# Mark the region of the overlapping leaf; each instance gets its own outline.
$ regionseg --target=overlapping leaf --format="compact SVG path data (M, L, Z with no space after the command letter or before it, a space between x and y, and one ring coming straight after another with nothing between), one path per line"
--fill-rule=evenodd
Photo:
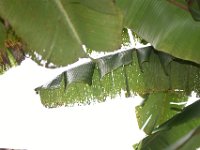
M199 145L200 131L200 126L197 127L193 129L177 141L168 147L167 150L178 149L186 150L191 149L195 149L199 148L200 144Z
M151 134L154 129L159 125L163 123L172 117L180 111L185 106L183 105L177 105L181 103L181 102L185 102L187 101L187 97L180 91L178 92L168 91L165 92L160 92L154 93L147 95L146 99L145 100L141 106L137 106L136 109L136 114L138 121L139 127L143 129L144 130L146 134Z
M23 39L27 44L28 48L33 52L36 52L43 56L41 58L59 65L65 65L74 62L77 58L86 56L82 48L82 44L84 44L91 49L100 50L113 50L120 47L121 39L121 32L123 27L131 28L135 32L144 39L151 43L158 50L166 52L175 57L200 63L198 47L200 46L198 40L200 37L200 32L199 23L194 21L188 12L185 11L166 1L159 1L155 0L151 1L143 0L117 0L116 3L112 0L95 1L81 0L69 0L65 1L61 0L51 1L47 0L37 1L39 0L31 1L21 0L20 3L13 0L2 0L0 3L0 15L10 23L17 35ZM190 10L199 6L199 1L192 1L193 5L189 5ZM121 8L122 14L117 7L117 6ZM121 24L124 18L124 26ZM30 52L32 56L36 54Z
M154 131L160 131L144 139L139 145L139 149L153 148L153 149L157 148L176 147L187 138L186 142L190 145L190 143L194 143L198 145L197 141L199 128L195 128L199 125L200 121L190 120L193 118L198 116L198 106L187 107L180 115L179 113L185 105L179 106L175 104L177 103L186 101L187 95L193 90L200 94L200 66L191 62L186 61L175 58L167 54L154 50L153 47L145 47L147 48L136 49L132 49L99 58L93 62L73 68L60 75L46 86L41 87L37 89L40 95L42 103L47 107L55 107L63 105L69 106L75 104L88 104L92 102L100 102L105 100L108 95L112 97L120 93L122 89L126 91L130 97L130 93L136 92L143 96L148 95L143 104L136 109L139 126L143 128L146 133L150 134ZM67 75L69 71L75 72L77 71L82 74L77 75L72 73L70 85L68 85L68 79ZM87 84L77 83L77 80L82 82L86 81ZM186 124L180 124L185 122L190 122ZM90 66L95 65L96 63L96 68ZM188 116L184 119L183 115ZM174 119L169 120L172 116ZM196 109L196 114L193 113ZM169 131L163 130L164 129L168 129ZM86 69L89 71L82 71ZM175 136L172 134L176 132ZM165 123L168 119L169 121Z
M101 77L105 76L108 72L109 73L114 70L124 65L127 65L131 63L132 61L132 54L133 50L128 50L123 52L122 52L111 55L104 57L100 58L96 60L98 67L99 68Z
M200 101L196 101L196 102L184 108L182 112L176 115L168 121L160 126L159 128L158 126L157 132L147 137L141 141L138 147L138 149L179 149L188 149L186 148L194 149L198 148L200 146L199 141L199 137L200 113L199 109L200 105Z
M188 7L190 12L191 12L192 17L195 19L193 20L200 21L200 1L198 0L187 0Z
M183 10L172 4L167 1L149 0L116 0L116 4L120 7L123 13L124 17L124 26L125 26L131 29L135 32L141 37L153 45L157 50L165 52L171 55L181 59L193 61L199 64L200 62L200 53L199 49L200 45L199 38L200 40L200 26L199 22L194 21L189 12Z
M49 86L42 87L37 89L40 94L42 102L45 106L50 107L54 107L62 105L68 105L76 103L89 103L93 101L104 101L107 96L113 96L120 93L122 89L129 93L136 92L142 95L154 93L159 92L175 92L176 89L182 90L185 95L194 90L199 92L200 87L199 72L200 74L199 66L194 65L189 62L183 62L179 60L174 60L167 65L162 65L164 56L160 57L162 55L168 55L164 53L160 54L152 48L146 47L148 48L143 48L143 52L139 55L143 55L144 51L148 52L150 48L152 49L151 55L149 57L149 62L145 62L141 63L140 60L138 62L136 51L140 54L140 50L133 49L102 57L95 60L93 63L85 64L90 66L96 64L96 68L90 67L85 68L85 66L81 65L72 69L72 70L68 70L53 81L48 84ZM69 84L67 83L69 77L65 76L70 71L74 72L73 69L79 72L79 74L72 74L70 84L70 86L64 86ZM169 67L169 75L166 74L163 67ZM83 82L87 79L87 84L79 83L75 83L78 77L79 81ZM89 68L94 69L94 74L92 74L92 71L85 71ZM141 72L140 65L143 69L143 72ZM90 82L93 85L89 86ZM77 78L73 79L75 75ZM83 71L83 74L80 72ZM81 77L84 76L84 79Z
M12 0L0 0L0 16L9 22L13 29L19 37L21 37L28 47L30 55L35 56L35 52L42 56L42 60L47 60L48 62L52 62L57 65L66 65L74 62L80 57L86 56L82 46L84 44L88 47L92 49L99 50L111 50L116 49L120 47L121 40L122 22L122 17L119 11L114 4L113 0L106 0L100 1L96 0L92 1L84 0L83 1L77 0L57 0L53 1L49 0L22 0L18 1Z
M166 0L169 2L173 5L177 7L178 8L191 13L192 16L195 21L200 21L200 1L198 0Z
M158 131L166 130L181 124L190 120L200 118L200 113L199 108L200 104L200 100L197 101L183 109L182 112L176 115L172 118L170 119L166 122L161 125L156 129L155 128L155 132Z

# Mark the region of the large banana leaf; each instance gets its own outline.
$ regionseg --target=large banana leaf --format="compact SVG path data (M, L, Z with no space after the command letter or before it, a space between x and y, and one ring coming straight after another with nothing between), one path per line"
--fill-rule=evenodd
M183 104L181 105L177 105L187 101L187 97L180 91L181 92L161 92L153 93L149 95L146 96L145 100L141 106L137 106L136 109L136 115L138 120L138 124L140 128L142 128L145 132L147 134L151 134L154 129L159 125L163 123L168 120L180 111L181 111L184 106Z
M192 16L195 21L200 21L200 1L198 0L166 0L169 2L180 9L184 10L185 11L190 12Z
M200 43L199 41L200 37L200 23L193 20L190 13L170 3L166 0L116 0L117 5L121 8L124 18L124 26L125 26L131 29L144 39L152 44L157 50L165 52L182 59L187 60L193 61L200 64L200 49L199 51Z
M0 16L4 19L9 22L16 34L26 43L29 50L29 54L36 57L38 56L35 52L41 55L43 60L47 60L47 63L52 62L57 65L65 65L73 62L80 57L87 56L82 47L84 43L88 48L96 50L113 50L120 47L121 39L121 32L123 27L131 28L135 32L144 39L152 44L157 50L166 52L175 57L200 63L200 53L198 49L200 45L198 41L200 37L200 23L194 21L189 12L186 11L167 1L160 1L154 0L150 1L146 0L106 0L100 1L96 0L92 1L84 0L58 0L54 1L46 0L38 1L40 0L21 0L17 2L14 0L0 0ZM197 5L189 5L191 11ZM121 25L123 21L125 25ZM121 13L118 8L118 6L121 10ZM179 2L184 2L183 0Z
M199 100L194 103L190 105L183 109L183 111L179 113L172 118L168 121L163 124L159 127L157 129L156 133L153 134L149 136L142 140L138 146L138 149L145 149L143 150L150 149L165 149L170 150L181 149L185 150L190 149L195 149L199 147L200 145L199 139L200 135L199 136L200 114L200 108L199 110L200 105L200 101Z
M200 89L200 85L199 74L200 73L199 66L189 62L183 61L178 60L174 58L170 61L164 58L169 58L169 55L163 53L159 53L151 47L147 47L138 50L136 49L132 49L102 57L95 60L89 63L84 64L73 68L64 72L55 79L46 85L42 86L37 89L41 97L41 100L44 105L48 107L56 107L62 105L70 105L76 103L89 103L93 101L104 101L107 96L113 96L120 93L122 89L126 91L128 97L131 93L136 92L141 95L150 94L158 92L165 93L181 93L181 96L189 94L193 90L199 93ZM139 61L142 59L137 59L137 54L145 60L148 59L144 57L149 57L149 62L145 62ZM182 92L176 92L177 89L182 90ZM151 54L149 56L149 50L152 50ZM141 65L143 69L141 70ZM166 72L167 69L168 75Z
M177 148L184 140L189 145L198 141L199 121L189 120L180 121L180 114L176 115L184 106L179 107L172 105L172 102L183 102L191 91L195 91L200 95L200 53L199 49L200 45L199 41L200 37L200 26L199 22L195 22L192 18L198 19L198 13L195 12L195 6L188 5L192 16L186 11L167 1L147 0L104 0L100 1L96 0L91 1L87 0L57 0L53 1L47 0L0 0L0 16L4 21L8 22L17 37L27 44L27 52L31 55L33 59L37 60L38 54L42 56L42 60L46 60L60 66L74 62L79 57L84 57L89 55L83 50L83 45L90 49L99 50L113 50L120 47L121 39L125 41L129 38L125 36L121 37L122 27L129 27L141 37L152 44L153 47L127 50L99 58L65 71L47 84L35 89L40 95L42 103L47 107L56 107L64 105L70 106L76 104L87 104L92 102L103 101L109 96L113 97L117 94L120 94L122 90L126 90L126 96L130 96L134 93L138 93L143 96L148 96L143 104L137 108L137 114L139 126L144 128L146 133L151 134L152 131L161 130L149 136L141 142L140 148L149 148L148 142L155 150L156 142L163 147L163 141L168 143L169 148ZM0 45L4 44L3 40L5 36L4 26L0 25ZM174 115L175 121L164 123ZM181 114L187 113L186 108ZM193 115L186 118L192 118L196 115ZM125 29L122 34L127 34ZM178 1L185 4L183 0ZM189 142L187 139L194 139ZM179 125L184 122L187 124ZM173 133L177 133L174 137Z
M192 150L196 149L200 146L199 143L199 139L200 137L199 132L199 128L200 120L198 117L198 120L192 120L175 127L169 130L161 131L151 135L142 140L139 144L136 149L140 150L153 149L151 150L158 149L175 150L179 149L184 150L192 149Z
M43 58L49 62L52 62L58 65L65 65L74 62L77 58L86 56L81 45L84 44L92 49L99 50L111 50L119 48L121 42L122 21L122 17L124 17L124 26L132 29L143 38L152 44L157 49L168 53L179 58L193 61L199 64L199 52L198 50L199 44L198 40L200 36L199 27L199 23L194 21L188 12L185 11L166 1L160 1L154 0L150 1L144 0L117 0L115 6L115 2L111 0L98 1L76 0L36 1L29 0L17 2L13 0L0 0L0 16L9 22L18 36L22 38L26 42L29 49L33 52L39 53ZM120 7L122 11L122 15L119 11L116 5Z
M92 49L97 50L111 50L119 48L121 42L122 20L121 14L114 4L113 0L105 0L101 1L95 0L92 1L84 0L19 0L19 1L13 0L0 0L0 16L4 19L9 22L15 32L27 45L29 50L29 54L36 57L34 51L41 55L43 60L47 60L48 62L52 62L57 65L66 65L75 62L78 58L87 56L82 47L83 44Z
M151 131L162 130L146 138L140 143L139 148L144 149L147 147L154 147L156 142L158 143L158 147L162 147L163 141L172 142L166 145L175 147L181 142L176 143L178 140L183 141L184 135L187 139L187 145L192 145L190 144L198 145L198 134L199 128L194 128L199 125L200 121L195 122L193 119L189 124L179 126L168 131L162 131L171 125L166 124L163 128L156 128L180 112L184 106L175 105L176 103L185 102L188 95L191 91L195 91L200 95L200 66L190 62L177 59L167 54L156 51L152 46L144 48L138 49L131 49L120 52L99 58L88 63L67 70L49 83L38 88L36 90L40 95L41 101L45 107L56 107L64 105L69 106L76 104L89 104L93 102L100 102L105 101L106 97L110 96L113 97L117 94L120 94L122 89L126 91L126 96L131 96L132 93L136 92L143 96L147 96L142 105L137 107L136 111L139 127L143 129L147 134L151 134L153 132ZM157 141L153 140L157 135L160 137ZM192 112L191 112L188 120L193 117ZM184 122L182 120L178 120L179 124ZM150 137L151 144L148 144ZM188 112L184 110L184 114ZM172 135L176 132L176 136Z

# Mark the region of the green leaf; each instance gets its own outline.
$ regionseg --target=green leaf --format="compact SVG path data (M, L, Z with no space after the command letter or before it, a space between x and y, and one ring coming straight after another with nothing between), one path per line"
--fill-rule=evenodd
M79 82L83 82L89 85L93 84L92 83L92 78L94 70L95 64L92 62L88 63L87 63L80 66L78 66L72 69L70 69L66 72L65 73L66 78L67 80L67 84L69 84Z
M121 94L121 90L127 91L126 96L131 96L131 93L137 93L141 95L147 94L158 93L168 93L173 92L170 94L176 93L177 89L182 90L183 96L188 94L192 91L200 92L200 71L199 67L190 62L182 61L175 59L170 63L170 71L168 77L165 73L162 67L160 60L160 56L157 51L153 49L149 58L149 62L143 63L143 67L144 71L141 72L138 62L137 54L136 53L137 49L129 49L127 50L99 58L89 63L89 66L96 64L94 69L94 73L87 67L83 64L78 67L74 67L71 71L66 69L65 73L48 84L50 86L43 86L37 90L40 94L42 103L47 107L56 107L62 105L72 105L78 103L88 104L89 103L98 101L100 102L105 100L109 96L113 97L117 94ZM71 72L77 72L75 76L77 75L78 79L74 79L70 81L70 85L68 86L69 77L67 76ZM79 79L87 81L88 84L74 82ZM70 77L74 77L73 75Z
M77 103L87 96L80 95L83 94L88 94L87 91L88 86L92 84L92 79L94 71L94 67L95 67L94 63L90 62L88 63L86 63L68 70L57 76L56 78L46 85L44 85L36 89L37 92L39 92L42 100L42 102L45 106L52 107L56 107L53 105L58 105L56 106L63 105L64 103L68 104L72 104ZM71 99L75 100L70 102L69 103L68 99L72 98ZM71 92L69 91L73 91L74 94L67 94ZM82 89L83 89L83 93L82 93L78 91ZM78 97L73 95L78 95L79 99L75 99ZM84 83L88 84L86 85L82 84ZM78 85L82 85L80 87L78 86L76 86ZM53 99L57 99L56 101ZM74 85L74 84L78 84L77 85ZM86 92L85 90L86 88Z
M98 69L99 67L101 77L105 76L106 74L111 72L111 71L116 69L124 65L130 64L132 61L132 54L133 50L129 50L125 51L118 53L103 57L96 60L96 61L98 65Z
M124 17L124 26L131 29L135 32L141 37L153 45L155 49L165 52L171 55L185 60L189 60L200 64L200 53L199 49L200 45L199 38L200 40L200 26L199 22L195 22L189 13L175 6L167 1L149 0L116 0L116 4L120 7L123 13Z
M173 92L167 91L169 92L159 92L148 95L144 102L141 106L137 106L136 109L136 114L139 126L141 128L145 131L146 134L151 134L154 129L159 125L163 123L168 120L176 114L179 112L176 110L180 110L185 106L183 105L178 105L178 103L184 102L188 99L187 98L182 92ZM177 105L174 104L177 103Z
M132 61L133 66L128 68L127 70L128 78L131 89L131 90L136 92L142 95L147 93L158 92L162 92L170 90L172 90L172 91L177 89L185 91L188 95L193 90L198 92L200 88L199 83L200 85L200 78L199 80L200 74L200 67L192 64L189 62L182 61L178 60L173 60L170 64L170 69L169 76L166 76L166 75L160 62L160 59L156 51L153 51L148 62L143 63L143 72L141 72L138 64L137 57L137 56L133 54L133 63Z
M172 118L163 124L161 125L156 129L155 128L155 132L157 131L164 130L168 129L183 123L189 121L187 120L195 119L200 117L200 113L199 109L200 105L200 100L197 101L192 104L188 106L184 109L183 110L183 111Z
M129 46L130 48L130 39L128 33L128 29L127 28L123 28L122 33L122 42L123 46Z
M6 37L6 31L4 26L2 22L0 20L0 49L3 49L4 48L4 44Z
M165 59L171 61L164 61L170 66L168 77L166 74L164 69L163 71L163 62L159 60L163 58L159 57L162 55L164 56L167 54L163 53L159 54L157 51L153 51L150 57L149 62L144 63L143 66L144 69L143 73L138 72L138 76L133 77L129 76L129 80L130 86L132 91L135 91L141 95L149 94L149 98L145 101L144 105L138 107L138 109L136 110L138 122L141 129L144 124L151 115L151 118L144 131L149 135L153 129L158 125L165 121L177 113L173 110L170 109L170 102L175 101L184 101L186 96L190 94L193 90L199 93L200 85L199 87L200 81L200 70L199 66L193 65L189 62L187 62L175 59ZM130 73L134 71L130 69L128 74L132 74ZM168 54L167 57L172 58ZM137 58L133 58L134 61ZM179 91L181 89L183 93ZM148 114L145 113L148 112ZM137 70L139 69L134 69Z
M105 0L101 2L97 0L90 2L87 0L82 1L78 0L57 0L53 1L49 0L22 0L18 2L14 0L0 0L0 16L9 22L16 33L26 43L29 50L29 54L36 57L34 52L36 52L42 56L42 59L60 66L75 62L79 57L85 57L86 55L82 47L83 44L92 49L97 50L111 50L119 48L121 43L122 17L119 11L114 4L113 0Z
M45 84L42 88L52 89L56 88L60 88L62 81L65 77L63 76L66 74L63 73L59 75L56 77L56 78L46 85ZM36 90L38 90L37 88Z
M137 55L138 61L141 71L143 72L142 64L145 62L149 62L149 60L153 47L147 47L143 48L137 49L136 53L137 51Z
M185 135L175 143L169 146L166 150L178 149L182 148L180 149L183 150L194 149L199 148L200 144L199 145L200 131L200 126L198 126L198 127L194 129Z
M170 69L170 64L173 60L174 59L171 55L164 53L158 51L157 53L159 57L161 64L166 75L169 75Z
M200 21L200 2L197 0L188 0L187 4L188 2L188 8L191 13L191 14L195 21Z
M136 149L139 150L143 150L150 149L154 150L155 149L163 149L174 150L177 148L173 149L175 147L181 148L180 149L182 150L182 148L186 150L188 148L185 148L189 145L192 146L188 149L195 149L199 147L199 139L195 137L199 137L199 134L195 135L196 131L195 131L197 127L198 127L200 123L200 119L197 120L188 122L180 125L169 130L163 131L158 132L149 136L148 136L142 140L139 144ZM186 140L182 138L187 138L187 140ZM191 143L191 142L195 142L196 143ZM191 135L192 134L194 135ZM178 147L179 146L181 147Z
M121 92L121 87L125 87L125 83L123 74L121 74L121 69L118 69L114 71L113 75L109 74L100 79L99 73L97 67L92 75L92 70L90 71L90 75L85 79L84 80L88 79L88 85L87 83L86 85L84 81L80 82L81 81L77 82L78 79L75 79L72 83L72 79L70 84L68 84L68 80L66 76L67 73L68 75L68 71L66 71L60 75L59 76L59 77L55 79L48 84L40 87L35 90L40 94L42 104L46 107L58 107L63 105L68 106L73 106L74 104L83 105L97 102L101 102L105 101L106 97L110 96L113 97ZM80 79L82 79L86 74L79 78ZM121 80L117 81L115 80L116 78ZM76 67L71 70L76 70ZM85 69L81 66L78 66L81 68ZM92 82L92 85L89 84ZM52 84L52 82L54 83L56 84Z
M161 129L157 131L157 132L149 136L148 136L141 141L138 147L138 149L178 149L180 148L187 149L190 144L190 149L194 149L199 147L200 146L199 141L199 135L200 115L200 111L199 109L200 105L200 101L196 101L196 102L188 106L180 113L176 115L168 121L159 127ZM168 126L167 127L169 128L162 128L164 127Z

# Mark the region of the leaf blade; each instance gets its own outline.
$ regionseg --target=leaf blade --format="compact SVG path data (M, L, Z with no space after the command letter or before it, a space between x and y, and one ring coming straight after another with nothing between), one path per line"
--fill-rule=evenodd
M29 55L34 56L35 60L37 60L37 56L33 53L35 52L42 56L42 59L60 66L66 65L75 62L78 58L83 57L87 57L81 45L84 44L88 47L97 50L111 50L116 49L120 46L121 40L122 18L121 14L115 6L111 0L105 0L105 2L101 4L101 7L97 8L96 4L101 3L96 0L89 6L87 5L87 1L79 3L70 3L74 1L70 0L65 1L63 0L58 0L54 1L48 0L39 0L31 1L21 0L20 3L12 0L2 0L0 3L0 15L10 23L16 33L27 45ZM110 11L111 14L104 13L105 10L104 5L109 5L106 7L111 7Z
M170 3L166 1L162 1L152 0L151 1L145 0L117 0L116 3L121 9L125 17L124 25L136 32L140 36L147 41L153 45L157 50L165 52L171 55L185 60L189 60L195 62L199 64L200 62L200 52L196 50L200 48L200 44L197 39L200 39L200 24L197 22L195 22L188 12L178 8Z

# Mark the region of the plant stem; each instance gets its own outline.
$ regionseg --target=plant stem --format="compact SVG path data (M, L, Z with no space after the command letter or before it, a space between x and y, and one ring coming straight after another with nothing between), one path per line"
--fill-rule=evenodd
M180 8L186 11L189 11L188 7L186 5L180 4L182 3L175 1L177 0L167 0L167 1Z

